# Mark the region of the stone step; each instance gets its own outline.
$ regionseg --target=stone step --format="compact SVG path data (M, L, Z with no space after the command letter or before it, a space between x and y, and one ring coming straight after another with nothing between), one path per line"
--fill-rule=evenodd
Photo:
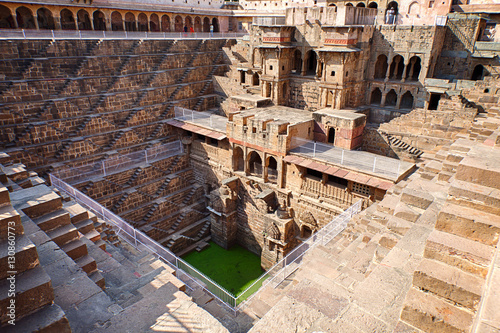
M0 206L9 205L10 205L10 199L9 190L5 187L0 187Z
M99 240L96 242L95 243L101 250L106 251L106 243L105 241L101 239L102 240Z
M91 256L87 255L84 256L76 260L75 261L78 266L84 271L88 274L97 270L97 265L95 261Z
M62 208L62 198L46 185L41 185L29 188L13 192L10 195L13 206L22 211L32 219L52 212Z
M421 215L417 208L410 207L410 206L402 202L399 202L396 206L394 212L394 216L401 218L410 222L415 222L420 216Z
M489 187L455 179L451 183L448 193L449 195L448 201L455 204L479 210L496 215L500 215L500 190Z
M76 239L64 245L61 248L68 256L74 260L75 260L84 256L88 254L87 246L83 243L81 239Z
M9 204L0 207L0 240L6 239L10 236L16 235L20 235L24 233L24 230L19 213L15 210L13 206Z
M450 179L454 174L449 172L443 171L441 171L438 175L438 181L441 181L448 182Z
M65 210L69 213L71 219L71 223L75 224L81 221L86 220L90 218L89 213L89 211L87 210L79 204L73 201L69 201L71 202L64 203L63 206Z
M480 242L484 244L492 246L497 244L500 232L500 220L497 215L487 213L477 210L449 203L446 203L439 213L435 227L435 229L457 235L471 240Z
M20 319L28 314L29 314L46 305L50 305L54 299L54 295L50 278L41 266L36 267L15 276L15 289L16 293L15 302L15 308L16 320ZM0 308L3 310L0 313L0 325L5 324L9 319L4 311L10 303L11 298L9 296L10 281L6 279L1 281L0 282Z
M500 152L496 149L490 149L492 148L481 145L476 145L471 149L466 157L461 161L459 166L457 169L456 179L487 187L491 187L496 189L500 189Z
M64 209L60 209L44 215L37 218L32 219L33 222L38 225L40 229L46 232L52 230L61 226L71 224L70 215Z
M382 201L378 203L377 208L378 211L383 212L388 214L392 214L394 213L394 209L399 202L400 200L399 196L395 195L388 195L390 196L385 196L383 200Z
M70 242L79 238L77 229L71 224L63 226L62 226L58 228L51 231L47 232L47 236L59 246L61 247L66 244Z
M488 272L490 263L493 257L494 252L494 248L462 237L436 230L433 230L427 241L424 253L425 258L437 260L460 269L466 272L485 278Z
M442 262L423 258L413 275L413 286L427 291L474 311L477 309L481 299L482 291L482 287L485 282L485 280L477 276L465 272L455 267L446 264Z
M408 188L404 188L402 192L401 197L401 201L409 205L423 209L427 209L434 200L433 196L427 192L417 190Z
M437 173L441 171L443 166L441 162L435 161L429 161L429 162L425 164L424 169L425 172L432 173Z
M8 276L8 271L15 271L19 274L25 271L36 267L39 263L38 255L36 247L26 235L18 235L14 241L4 240L0 241L0 280L2 280ZM14 258L14 261L9 261L9 257Z
M89 274L89 278L98 286L103 290L107 289L106 288L105 284L105 280L101 273L97 270L96 270Z
M437 297L430 293L418 290L414 288L410 288L405 300L401 314L401 319L406 322L426 332L452 333L465 332L469 332L473 322L473 313L462 308L453 305Z
M84 234L85 237L95 243L96 242L101 239L101 237L100 233L95 230L92 230Z
M85 219L87 220L83 220L72 224L77 228L77 229L80 233L85 234L93 230L95 230L93 221L89 219Z
M37 311L16 322L15 326L2 327L2 332L7 333L27 332L46 333L51 333L55 332L60 333L71 333L71 328L63 310L55 303L54 304L48 305Z

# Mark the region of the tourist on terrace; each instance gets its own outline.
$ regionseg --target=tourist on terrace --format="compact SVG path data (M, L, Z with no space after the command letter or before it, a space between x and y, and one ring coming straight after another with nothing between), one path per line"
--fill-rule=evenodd
M212 24L210 26L210 36L213 37L213 34L214 28Z

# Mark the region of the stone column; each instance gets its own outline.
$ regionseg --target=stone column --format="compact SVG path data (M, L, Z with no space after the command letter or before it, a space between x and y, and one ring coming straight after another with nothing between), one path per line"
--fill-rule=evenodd
M17 14L16 16L15 10L12 14L14 24L14 28L16 29L19 28L18 25L17 18Z
M284 165L282 157L279 157L277 163L277 171L278 173L277 184L279 188L284 188L283 179L284 178L283 171L283 165Z
M400 93L398 96L397 94L397 99L395 108L398 109L400 108L401 100L402 95Z
M392 78L394 81L397 77L397 75L399 64L401 60L402 59L398 58L397 59L395 62L394 71L392 77ZM403 70L403 74L404 76L404 72ZM391 67L390 65L389 69Z
M39 30L38 19L37 15L33 15L33 16L35 27L38 31Z
M302 65L301 76L305 76L306 75L307 59L305 56L302 60Z
M321 88L321 107L327 107L328 91L328 89L326 88Z
M326 63L323 63L322 76L322 81L324 81L325 83L326 79Z
M386 97L387 96L387 92L383 92L381 99L380 107L385 107Z
M55 16L53 17L54 21L54 30L62 30L62 29L60 22L60 18L61 20L60 16Z
M389 81L390 77L390 72L392 60L390 63L388 60L388 64L386 72L386 76L384 81L386 82Z
M319 58L319 56L317 60L316 73L316 77L320 78L321 76L321 72L322 62Z
M410 82L413 75L414 70L414 66L416 62L416 58L413 58L411 62L410 63L410 67L408 75L408 79L410 79Z

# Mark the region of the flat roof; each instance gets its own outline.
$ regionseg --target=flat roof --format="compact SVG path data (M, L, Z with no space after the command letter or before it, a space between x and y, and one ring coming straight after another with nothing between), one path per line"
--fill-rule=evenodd
M353 120L356 119L366 117L363 113L356 112L356 110L336 109L329 108L325 108L314 112L314 114L328 115L337 117L338 118Z
M241 95L231 96L231 98L242 100L244 100L254 102L258 102L263 101L270 100L270 98L263 97L259 95L249 94L243 94Z
M300 123L306 121L313 120L312 113L302 110L284 106L266 106L268 107L257 108L245 110L238 114L234 115L234 117L244 117L254 115L253 119L263 121L272 119L276 122L280 122L293 124Z

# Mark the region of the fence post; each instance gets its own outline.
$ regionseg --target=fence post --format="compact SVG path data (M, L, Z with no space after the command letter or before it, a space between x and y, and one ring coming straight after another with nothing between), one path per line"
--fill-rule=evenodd
M104 161L102 161L103 175L106 176L105 164Z
M24 39L26 39L26 36L25 31L26 30L22 29L22 34L23 32Z
M53 39L55 39L54 30L51 30L51 32Z
M81 30L79 30L79 39L82 39L81 32Z
M136 230L137 229L133 228L134 232L134 236L135 246L137 249L137 241L136 234Z
M373 169L372 172L375 172L376 164L376 159L378 158L374 157Z
M147 165L148 163L148 150L143 151L145 152L145 161Z
M341 165L343 165L344 155L344 150L342 150L341 163Z
M400 162L399 160L398 164L397 177L399 177L400 171L401 160Z
M106 38L105 30L103 30L103 38Z
M313 157L315 157L316 147L316 142L314 142L313 149Z
M125 29L125 38L128 39L127 29L126 31Z

